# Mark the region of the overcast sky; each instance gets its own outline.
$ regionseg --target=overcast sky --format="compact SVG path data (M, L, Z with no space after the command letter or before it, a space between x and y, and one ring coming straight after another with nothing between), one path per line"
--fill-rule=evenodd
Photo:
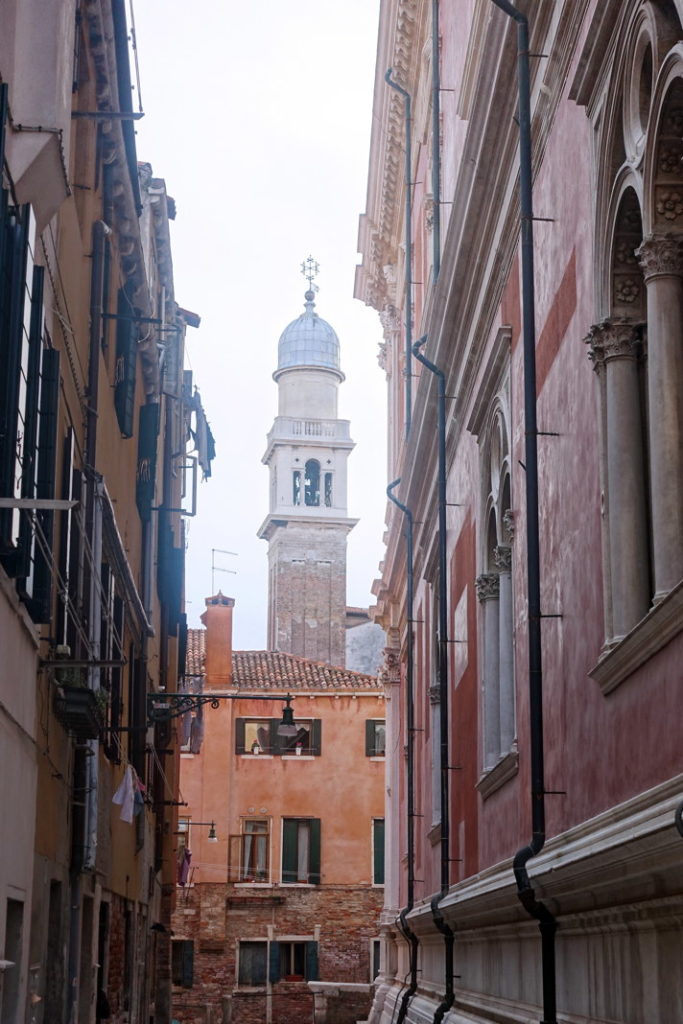
M319 263L317 311L339 334L345 382L340 389L340 417L349 419L356 448L350 458L349 515L361 519L349 537L347 603L366 607L382 555L386 476L385 379L376 359L382 332L377 314L352 298L359 214L364 211L379 0L322 0L306 5L297 0L207 0L199 6L183 0L135 0L134 13L144 118L137 124L138 159L151 163L155 177L163 177L178 209L172 232L176 301L201 316L201 328L187 331L187 366L192 369L218 447L212 478L199 487L199 514L190 522L186 590L189 625L198 626L205 598L219 589L235 598L235 648L264 649L267 599L266 543L255 536L268 510L268 472L261 459L277 407L277 388L271 376L277 362L277 341L284 327L303 312L305 283L299 265L311 253ZM235 556L215 554L216 571L212 577L212 548L236 552Z

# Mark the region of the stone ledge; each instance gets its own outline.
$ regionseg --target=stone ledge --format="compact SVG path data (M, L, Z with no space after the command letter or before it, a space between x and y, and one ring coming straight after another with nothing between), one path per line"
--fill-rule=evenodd
M495 766L485 771L477 782L476 787L484 800L496 791L517 774L519 759L518 751L515 747L502 757Z
M632 630L612 646L603 651L596 666L589 672L589 676L597 682L604 694L608 694L629 677L642 665L666 645L683 630L683 580L662 598Z

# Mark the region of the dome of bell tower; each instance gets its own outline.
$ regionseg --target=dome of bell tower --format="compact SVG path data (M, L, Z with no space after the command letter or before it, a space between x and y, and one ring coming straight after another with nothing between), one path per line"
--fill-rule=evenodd
M315 312L314 291L309 288L305 294L305 311L285 328L280 337L278 347L278 366L273 376L277 380L282 372L296 368L320 368L333 372L340 381L345 378L340 368L339 339L332 326Z

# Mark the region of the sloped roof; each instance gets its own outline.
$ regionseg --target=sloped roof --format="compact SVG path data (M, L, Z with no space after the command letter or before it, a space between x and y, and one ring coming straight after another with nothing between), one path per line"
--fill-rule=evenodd
M382 686L375 677L282 652L257 651L233 651L233 687L246 690L293 690L297 689L322 691L337 690L383 690ZM188 629L186 675L202 675L205 653L205 629Z

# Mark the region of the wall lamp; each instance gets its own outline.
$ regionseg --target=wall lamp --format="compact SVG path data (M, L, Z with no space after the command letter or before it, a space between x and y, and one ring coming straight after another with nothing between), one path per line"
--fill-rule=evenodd
M217 843L218 841L215 824L213 820L209 822L199 821L189 818L191 819L187 819L187 828L179 830L174 834L179 835L186 835L190 827L196 825L209 827L209 831L207 841L213 843Z
M251 699L280 701L284 703L282 718L277 729L278 736L293 736L297 734L298 728L295 722L291 702L294 698L291 694L279 695L252 693L220 694L190 693L147 693L147 725L151 726L158 723L165 723L190 711L195 711L207 704L213 708L218 708L221 700L242 700Z

